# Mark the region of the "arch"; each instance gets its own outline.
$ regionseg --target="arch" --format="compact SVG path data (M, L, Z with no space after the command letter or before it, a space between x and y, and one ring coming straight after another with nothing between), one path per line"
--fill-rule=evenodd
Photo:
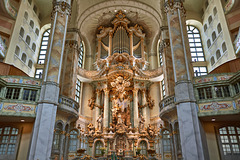
M162 131L162 136L163 148L163 152L164 154L169 153L171 153L171 139L169 130L166 129Z
M218 8L214 7L213 11L214 17L217 13L217 9Z
M24 53L23 52L21 59L24 63L26 63L27 55Z
M25 31L23 27L21 27L20 31L20 35L23 39Z
M33 10L37 15L37 9L36 5L34 5Z
M148 150L147 142L145 140L141 140L139 144L139 146L141 149L140 154L147 156L147 148Z
M214 42L216 39L216 33L217 32L213 31L212 36L212 41Z
M209 26L212 22L212 18L211 14L208 18L208 20Z
M209 4L208 0L206 0L205 5L205 10L209 5Z
M37 27L35 30L36 35L39 36L39 29Z
M222 49L223 53L227 51L227 47L225 42L223 42L222 47Z
M187 25L187 30L189 42L190 49L191 53L191 57L193 62L200 61L205 61L205 59L202 43L200 32L198 28L192 25Z
M33 63L32 60L29 60L28 63L28 67L31 68L32 68Z
M207 47L210 48L211 46L211 42L209 38L207 41Z
M25 20L28 20L28 14L25 10L24 16Z
M217 60L221 57L221 54L219 48L216 52L216 56Z
M50 32L51 31L49 27L48 29L47 29L43 32L41 44L40 49L38 60L37 64L38 63L39 64L43 64L45 63L47 48L49 40Z
M95 143L94 153L95 157L100 157L102 154L101 148L103 147L103 142L101 140L97 140Z
M215 61L214 56L212 56L210 60L212 67L214 65Z
M222 31L222 28L220 22L217 26L218 34Z
M31 28L33 29L34 28L34 24L33 20L30 20L30 24L29 22Z
M34 43L32 43L32 49L35 53L36 49L36 44Z
M206 32L207 28L207 24L205 24L204 27L204 32Z
M15 51L15 55L19 56L20 51L20 47L18 46L16 46Z
M69 146L68 149L69 147L69 152L76 152L77 151L78 143L78 139L79 131L76 129L74 129L70 131L69 134L70 135L69 138Z
M30 45L31 39L29 35L27 35L26 40L25 40L28 45Z

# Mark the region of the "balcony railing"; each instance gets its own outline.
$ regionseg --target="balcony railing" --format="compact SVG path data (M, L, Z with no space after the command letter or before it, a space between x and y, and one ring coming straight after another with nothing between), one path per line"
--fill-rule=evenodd
M160 110L161 110L166 107L170 105L175 103L175 99L174 94L173 96L169 96L165 98L161 101L159 105L160 105Z
M65 96L61 95L60 94L59 103L67 106L74 109L78 114L79 108L79 104L74 100Z

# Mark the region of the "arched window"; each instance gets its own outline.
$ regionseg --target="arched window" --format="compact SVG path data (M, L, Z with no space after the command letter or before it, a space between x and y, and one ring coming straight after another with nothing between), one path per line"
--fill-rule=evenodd
M79 102L80 98L81 86L81 81L78 79L77 78L76 85L75 97L75 101L78 102Z
M21 59L25 64L26 62L27 57L25 53L23 53Z
M28 1L31 6L32 1L33 0L28 0Z
M221 56L220 50L218 50L216 51L216 55L217 61Z
M28 19L28 13L26 11L24 14L24 17L27 21Z
M39 36L39 29L37 27L35 30L36 35Z
M25 32L23 28L21 27L20 31L20 35L23 39L24 35L24 31Z
M40 50L38 61L38 64L44 64L45 62L46 55L48 43L49 42L50 30L51 29L47 29L43 34L42 39Z
M223 54L227 49L225 41L222 45L222 48Z
M60 149L60 138L61 132L63 127L61 123L57 123L56 127L55 128L54 134L53 145L53 149L58 150Z
M69 152L76 152L77 151L78 137L78 132L76 130L72 130L70 133L69 146Z
M219 146L221 154L222 155L224 159L240 159L240 127L231 126L228 126L220 128L218 130Z
M207 41L207 47L210 48L211 46L211 42L209 38Z
M217 26L218 34L222 31L221 25L220 22Z
M189 42L191 54L192 59L193 63L195 61L205 61L204 54L203 50L202 43L199 30L194 26L187 26L187 30Z
M214 65L215 61L214 57L210 57L212 58L210 59L211 65Z
M207 28L207 24L205 24L204 27L204 32L206 32Z
M83 64L84 48L83 43L82 41L80 44L80 45L79 51L80 49L79 53L78 64L78 66L82 68Z
M168 130L164 130L163 133L162 139L163 143L163 150L164 154L169 153L171 153L171 142L170 135Z
M214 7L213 11L214 17L217 13L217 11L216 7Z
M31 39L29 35L26 37L26 42L29 46L30 44Z
M33 63L32 60L29 60L28 65L29 68L32 68Z
M35 53L36 49L36 44L34 42L32 45L32 49Z
M19 129L12 127L6 126L8 127L0 127L0 140L1 138L0 145L0 159L16 159L17 149L18 151L19 134L20 134Z
M212 16L209 16L208 20L209 26L212 22Z
M103 143L100 141L96 141L95 146L95 157L100 157L102 155L101 148L103 147Z
M30 24L30 25L33 30L34 26L34 23L31 19Z
M15 55L19 56L20 50L19 46L16 46L15 51Z
M140 143L140 147L141 149L140 154L147 156L147 145L146 141L142 140Z
M159 62L160 66L163 66L163 59L162 52L161 41L159 44L159 50L158 48L159 56Z
M215 30L212 34L212 41L214 42L216 39L216 35Z
M207 8L209 4L208 1L209 0L206 0L205 4L205 8Z
M37 9L36 5L34 5L33 10L37 15Z

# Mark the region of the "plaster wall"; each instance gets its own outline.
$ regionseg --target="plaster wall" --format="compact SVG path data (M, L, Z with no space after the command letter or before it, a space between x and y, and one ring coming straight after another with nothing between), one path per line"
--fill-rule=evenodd
M155 83L151 85L150 90L150 95L153 100L154 98L155 103L153 109L150 109L150 117L154 117L159 116L159 103L161 99L160 98L161 94L160 96L160 86L159 82L155 82Z
M88 83L83 83L82 88L83 88L82 91L82 98L80 111L80 115L83 115L87 117L91 117L92 115L92 110L90 110L90 108L88 106L88 101L93 95L92 96L93 91L92 86Z
M35 70L35 65L38 59L39 47L41 41L40 24L40 19L39 21L38 16L33 10L34 0L31 5L29 4L27 0L23 0L20 5L17 17L15 24L10 42L5 60L5 63L8 63L13 65L22 70L27 74L32 77L34 76ZM14 54L16 46L19 46L20 50L20 52L18 56ZM19 35L21 27L23 27L25 31L23 38ZM29 46L26 42L25 42L27 34L28 35L29 35L31 39L30 44ZM22 54L22 53L26 53L27 57L25 62L21 60ZM28 65L29 60L32 60L33 64L31 69ZM36 45L36 49L34 52L32 49L32 44L35 43ZM25 10L28 14L28 18L27 21L24 17ZM30 25L30 23L29 25L31 19L34 23L34 25L33 30ZM38 36L35 32L36 28L40 29L39 30L39 34Z

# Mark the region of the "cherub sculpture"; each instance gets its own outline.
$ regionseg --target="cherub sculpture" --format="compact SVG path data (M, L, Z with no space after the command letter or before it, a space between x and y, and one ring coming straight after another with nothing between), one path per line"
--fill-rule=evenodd
M88 129L88 134L91 136L93 136L95 132L95 128L92 123L89 123L87 127Z

